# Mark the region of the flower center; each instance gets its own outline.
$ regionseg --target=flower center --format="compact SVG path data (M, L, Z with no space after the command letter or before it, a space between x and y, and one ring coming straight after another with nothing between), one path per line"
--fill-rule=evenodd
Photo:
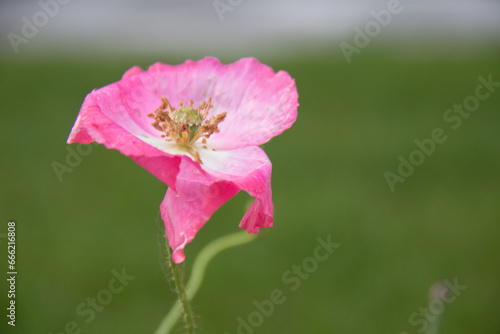
M208 113L212 106L210 97L196 108L193 105L193 100L190 100L189 106L184 106L183 100L180 101L177 109L170 104L166 97L162 97L162 104L152 113L146 115L155 120L151 125L164 134L160 136L168 141L173 141L177 144L185 148L186 150L197 162L202 163L197 150L193 145L200 137L203 137L202 144L206 144L208 138L214 133L219 133L218 125L226 118L226 112L207 118Z

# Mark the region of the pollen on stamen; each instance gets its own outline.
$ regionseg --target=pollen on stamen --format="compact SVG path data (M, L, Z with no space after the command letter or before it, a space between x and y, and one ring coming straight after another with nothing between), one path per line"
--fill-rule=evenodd
M211 103L212 101L211 97L204 101L195 109L193 99L189 99L189 106L184 107L184 102L181 98L179 102L179 108L174 108L164 95L161 99L161 105L152 113L148 113L147 116L154 119L154 122L150 124L157 130L162 132L161 137L168 141L172 141L185 147L187 151L197 162L202 163L198 152L193 145L199 138L202 138L201 143L207 144L207 141L213 133L219 133L220 131L218 127L221 122L225 120L227 112L223 112L207 119L210 110L214 107ZM201 147L207 149L207 145Z
M211 116L209 120L205 120L205 121L202 127L203 131L203 136L208 139L213 133L218 133L221 131L218 129L218 125L226 118L227 112L222 113L215 116Z

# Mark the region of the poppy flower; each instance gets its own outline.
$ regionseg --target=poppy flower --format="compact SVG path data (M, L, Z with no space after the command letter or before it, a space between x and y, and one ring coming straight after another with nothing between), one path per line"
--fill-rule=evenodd
M243 58L231 64L221 64L217 58L208 57L198 61L187 61L181 65L153 64L146 72L136 66L127 71L119 81L89 93L85 99L68 139L68 143L90 143L94 141L110 149L115 149L126 155L169 186L160 208L174 262L179 263L184 260L184 248L218 208L241 190L245 191L256 199L241 220L240 226L250 233L258 233L259 229L273 225L273 208L271 188L271 162L260 146L290 127L297 118L298 96L294 79L285 71L276 72L254 58Z

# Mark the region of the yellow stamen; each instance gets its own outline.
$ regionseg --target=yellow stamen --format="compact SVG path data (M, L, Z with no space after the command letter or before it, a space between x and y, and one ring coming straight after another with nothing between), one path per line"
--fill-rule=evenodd
M193 146L200 137L203 137L201 143L206 144L208 139L214 133L219 133L218 125L226 118L227 112L222 113L211 117L207 119L209 111L213 106L211 97L204 101L196 108L194 108L194 101L190 99L189 106L183 107L185 102L181 99L179 103L179 108L174 108L170 103L167 98L163 96L161 105L152 113L147 114L147 116L154 119L154 122L150 124L157 130L163 132L160 136L168 141L172 141L185 147L186 151L193 157L195 161L202 163L197 149ZM206 149L206 145L201 146Z

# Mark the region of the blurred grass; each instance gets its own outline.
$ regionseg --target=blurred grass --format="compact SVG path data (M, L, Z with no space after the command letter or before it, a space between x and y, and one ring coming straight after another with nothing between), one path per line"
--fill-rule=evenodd
M455 278L468 287L452 304L447 305L440 323L443 333L499 333L500 321L496 315L500 309L499 222L499 197L500 88L454 132L442 119L444 111L474 93L479 74L500 80L498 54L487 54L460 60L406 61L384 54L366 52L347 66L344 60L323 58L267 62L274 68L287 70L296 80L300 97L299 118L293 128L263 146L273 162L273 194L275 209L275 228L263 230L256 242L221 253L210 265L204 282L193 303L203 333L237 333L238 317L246 318L256 309L252 301L268 299L273 289L283 290L287 300L254 331L258 333L397 333L404 331L418 333L408 322L409 315L428 305L428 290L436 281ZM117 80L126 69L137 64L145 67L157 60L176 64L183 60L167 58L92 62L72 61L34 62L12 61L0 63L1 125L2 146L1 233L5 233L9 218L18 223L18 312L16 333L61 333L68 322L75 321L84 333L152 333L174 301L160 266L156 216L167 187L125 156L98 146L59 182L50 164L55 161L65 164L67 137L86 93ZM242 192L218 210L186 250L188 271L199 249L218 236L236 231L249 197ZM413 140L428 138L435 127L444 128L449 137L414 173L392 193L382 176L387 169L396 172L398 154L407 157L416 147ZM282 274L313 254L318 237L328 237L342 246L293 292L282 280ZM75 312L78 305L107 287L113 269L123 269L135 278L89 323ZM2 320L1 333L9 330Z

